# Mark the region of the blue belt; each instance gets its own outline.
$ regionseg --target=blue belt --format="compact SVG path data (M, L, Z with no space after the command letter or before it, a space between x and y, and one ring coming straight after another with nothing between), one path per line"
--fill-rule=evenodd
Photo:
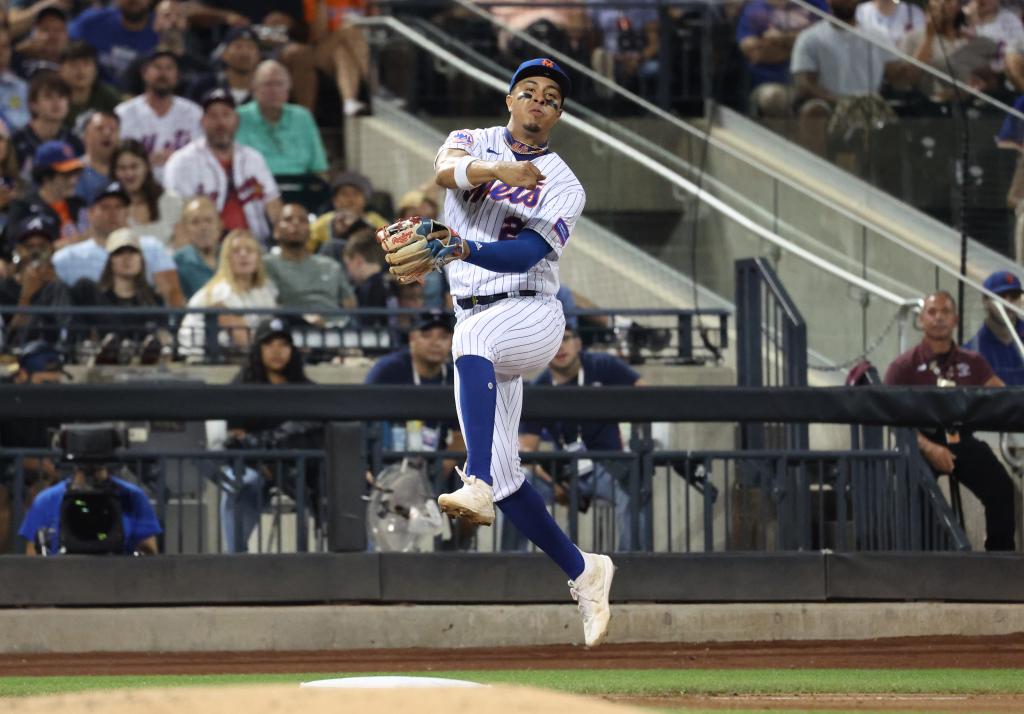
M477 306L488 305L507 298L538 296L539 292L534 290L522 290L483 296L473 296L456 300L456 304L463 309L471 309Z

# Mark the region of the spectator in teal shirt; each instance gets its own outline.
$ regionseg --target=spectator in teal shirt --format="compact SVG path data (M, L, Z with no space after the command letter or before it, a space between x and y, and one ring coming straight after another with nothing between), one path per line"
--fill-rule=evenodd
M184 235L189 243L175 253L174 257L182 290L187 300L196 293L214 276L218 263L218 252L222 230L222 225L216 208L210 199L204 196L199 196L188 202L183 210L181 224Z
M315 120L306 108L287 102L291 86L291 79L286 67L273 60L266 60L258 66L253 79L253 100L238 109L240 121L237 141L253 148L263 155L273 175L325 174L328 168L324 147Z

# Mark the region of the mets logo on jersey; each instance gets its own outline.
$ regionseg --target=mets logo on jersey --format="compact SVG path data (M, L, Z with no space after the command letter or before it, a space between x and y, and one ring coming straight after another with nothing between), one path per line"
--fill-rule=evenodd
M474 142L472 134L468 131L459 130L452 133L448 142L457 146L462 146L468 148L472 146Z
M538 205L543 187L543 182L539 183L534 189L530 190L509 186L499 181L492 180L471 190L464 191L462 195L464 200L468 203L477 203L486 197L494 201L506 201L513 205L521 204L526 207L533 208Z
M570 236L570 231L564 219L560 218L554 223L554 229L558 236L562 246L565 246Z

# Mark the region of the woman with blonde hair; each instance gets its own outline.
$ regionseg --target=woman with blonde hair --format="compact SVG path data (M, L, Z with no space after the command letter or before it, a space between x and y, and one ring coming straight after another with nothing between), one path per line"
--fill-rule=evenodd
M188 308L225 308L234 309L257 308L272 308L276 306L278 290L267 274L260 245L247 230L233 230L222 240L218 268L214 275L188 302ZM260 315L220 315L217 319L220 346L248 347L251 330L259 323ZM188 355L202 355L205 341L205 315L198 313L188 313L182 322L178 335L180 353Z

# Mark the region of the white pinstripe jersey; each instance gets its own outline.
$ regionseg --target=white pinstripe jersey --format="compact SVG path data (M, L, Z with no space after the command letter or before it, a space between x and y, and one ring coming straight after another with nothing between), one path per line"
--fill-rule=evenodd
M484 243L513 239L524 229L534 230L550 244L552 249L541 261L525 273L498 273L461 261L451 262L446 269L452 295L456 298L487 295L519 290L534 290L543 295L555 295L559 288L558 260L584 207L586 196L583 187L564 161L555 153L548 152L530 159L546 178L533 190L510 187L499 181L492 181L470 190L447 189L444 207L444 221L465 239ZM465 129L452 132L438 151L461 149L485 161L515 161L517 157L505 141L505 126L483 129Z

